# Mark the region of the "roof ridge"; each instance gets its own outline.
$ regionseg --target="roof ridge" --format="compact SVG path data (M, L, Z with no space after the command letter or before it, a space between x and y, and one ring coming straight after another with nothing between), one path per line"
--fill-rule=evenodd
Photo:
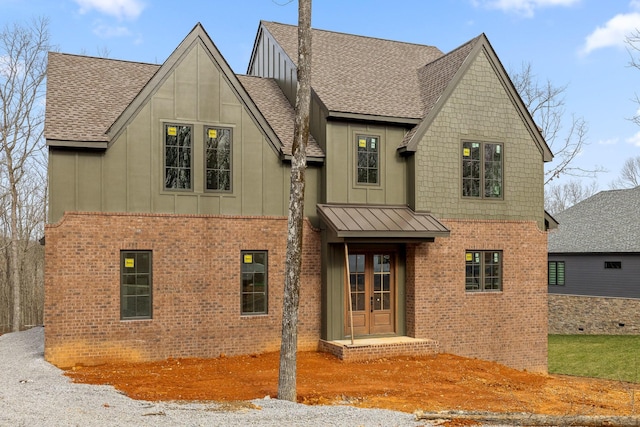
M363 38L388 42L400 44L405 45L410 45L422 47L433 48L440 50L437 46L433 45L429 45L411 42L407 42L398 40L387 39L379 37L368 36L359 34L354 34L343 32L318 28L312 28L313 31L320 32L329 33L346 36L353 37ZM282 23L273 21L261 21L265 23L270 23L278 25L293 27L297 27L297 25L289 24Z
M49 54L53 54L72 57L90 59L112 61L121 62L125 63L147 65L156 66L160 67L162 64L157 64L146 62L129 60L123 59L103 57L97 56L77 54L72 53L62 52L50 51Z
M423 65L421 68L423 68L427 66L435 63L441 60L443 60L452 55L458 51L471 44L476 42L481 38L484 33L481 33L481 34L465 42L457 47L446 53L445 53L432 61Z

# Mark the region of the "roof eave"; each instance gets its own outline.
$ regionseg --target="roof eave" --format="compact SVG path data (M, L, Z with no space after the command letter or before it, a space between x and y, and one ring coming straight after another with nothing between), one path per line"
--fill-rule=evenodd
M371 122L390 123L415 126L421 122L421 118L375 115L351 112L329 110L327 119L335 119L361 121Z
M50 139L46 139L46 144L48 147L67 148L83 148L105 150L108 148L109 141L104 140L96 141L90 141L86 140L80 141L68 140Z

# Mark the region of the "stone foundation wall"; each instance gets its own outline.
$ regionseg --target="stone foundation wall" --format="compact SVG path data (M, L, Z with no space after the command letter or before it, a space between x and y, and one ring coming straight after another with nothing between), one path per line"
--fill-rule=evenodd
M609 335L633 335L640 334L640 299L568 295L548 294L549 334L583 334L596 335L600 334Z

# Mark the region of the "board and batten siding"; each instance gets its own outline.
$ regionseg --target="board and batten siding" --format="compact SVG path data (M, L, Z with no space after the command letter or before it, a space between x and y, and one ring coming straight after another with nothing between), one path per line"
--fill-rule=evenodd
M66 211L144 212L159 213L287 216L290 179L290 166L282 162L230 84L227 77L203 47L197 43L176 66L106 151L74 150L50 148L49 171L50 196L49 222L57 222ZM192 190L164 191L163 123L192 124ZM231 127L233 140L232 157L232 190L228 192L205 192L204 137L206 126ZM305 212L313 221L316 217L315 206L319 198L320 168L308 167L306 175Z
M398 155L397 148L404 136L406 130L401 127L376 125L368 125L353 123L330 121L327 125L326 151L327 155L324 178L326 196L325 203L341 203L403 205L407 205L407 178L406 159ZM358 135L374 136L379 138L379 184L357 184L357 139Z
M557 294L591 296L631 298L640 298L640 254L593 254L589 253L579 254L556 254L550 253L548 261L565 261L565 285L548 285L548 294ZM604 269L607 261L620 261L622 269Z

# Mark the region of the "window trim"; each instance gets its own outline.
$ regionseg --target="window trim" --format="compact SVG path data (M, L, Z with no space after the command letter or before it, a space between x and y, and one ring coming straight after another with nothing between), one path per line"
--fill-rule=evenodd
M566 268L565 261L548 261L548 286L565 286L566 282ZM559 283L558 266L562 264L562 283ZM552 275L551 271L552 271L551 267L552 263L555 264L555 275L554 279L555 283L552 283Z
M470 294L479 293L498 293L503 291L504 284L503 269L504 259L502 250L479 250L467 249L465 252L465 292ZM489 289L485 288L485 284L487 263L486 258L487 254L495 254L499 253L499 259L497 263L498 267L498 278L499 280L498 289ZM474 254L480 254L479 269L479 289L469 289L467 282L469 278L467 271L469 261L473 262ZM469 258L471 255L471 261Z
M375 186L381 186L381 150L382 144L380 135L375 134L359 133L355 133L355 137L354 152L355 152L354 171L355 177L354 182L356 186L370 187ZM374 183L370 182L359 182L359 172L358 174L359 167L358 162L359 144L360 138L366 138L364 139L375 138L377 141L378 147L376 152L377 156L377 167L376 165L377 173L377 182Z
M622 268L622 261L604 261L604 269L607 270L621 270Z
M162 151L163 149L162 158L162 185L163 191L174 192L194 192L194 151L195 153L194 144L195 142L194 137L195 125L192 123L166 122L162 122ZM190 170L190 179L189 188L169 188L166 186L167 178L167 161L166 157L167 151L167 130L169 126L190 127L191 141L190 150L191 150L189 170Z
M469 140L461 140L460 163L460 195L463 199L476 200L499 201L504 200L505 189L504 164L504 143L495 141ZM472 144L476 143L480 144L481 157L480 160L480 189L479 196L464 195L464 183L465 179L464 174L464 167L465 155L464 157L465 144ZM499 197L491 197L485 195L486 178L485 175L485 164L486 162L484 158L485 147L487 144L496 145L500 147L501 156L500 160L501 164L501 168L500 187L501 191Z
M234 170L233 165L233 147L234 135L233 128L228 126L212 125L204 125L203 128L203 183L204 191L208 193L224 193L226 194L233 193L233 174ZM229 155L229 190L213 189L209 189L207 186L207 150L208 136L209 130L228 130L230 134Z
M121 249L120 252L120 320L126 321L129 320L149 320L153 319L153 250L135 250ZM149 290L148 294L149 300L149 315L141 316L124 316L124 306L123 302L125 297L124 290L125 285L124 281L125 273L125 254L128 253L147 253L149 256L149 272L141 274L148 274ZM136 276L139 273L135 272Z
M268 250L240 250L240 287L239 291L240 297L240 312L241 316L252 316L269 315L269 297L268 262ZM244 283L243 276L244 272L243 267L245 264L245 255L254 255L258 253L263 254L265 258L264 273L264 311L257 312L255 311L244 311L243 298L244 293L243 287ZM256 294L256 291L251 293Z

